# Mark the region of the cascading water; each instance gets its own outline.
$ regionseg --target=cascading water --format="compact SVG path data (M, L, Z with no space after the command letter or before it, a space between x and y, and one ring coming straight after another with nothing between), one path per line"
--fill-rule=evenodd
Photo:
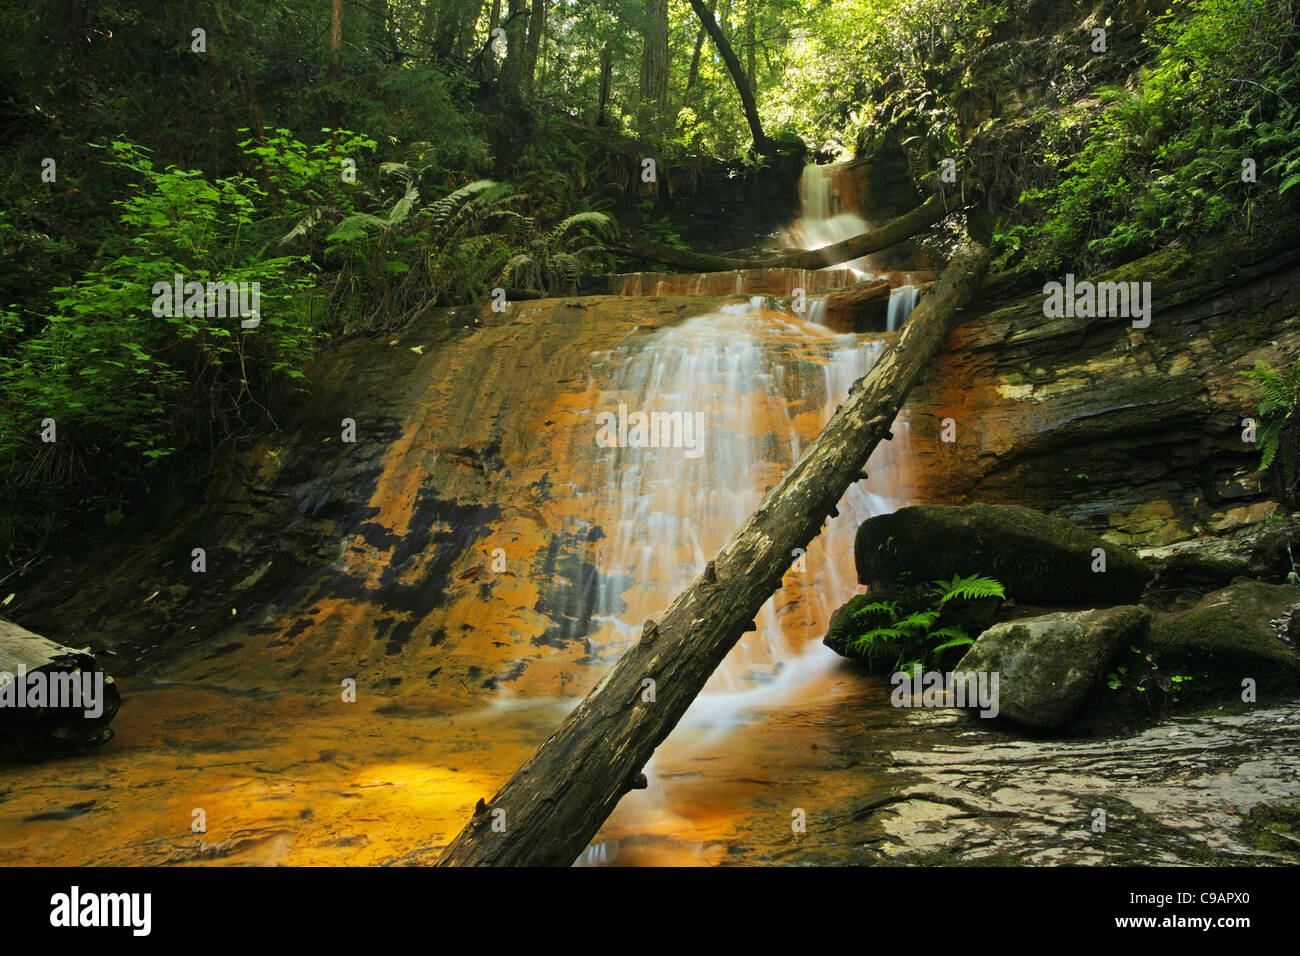
M842 167L834 165L822 166L806 166L800 178L799 189L801 204L801 215L789 228L786 234L787 244L795 248L812 249L822 248L866 232L870 227L866 221L854 213L843 209L848 203L838 187L837 181L842 173Z
M920 290L909 282L892 289L888 309L886 331L897 331L915 308L920 298Z
M619 447L599 456L592 482L599 512L615 515L600 553L601 578L595 616L608 630L608 638L626 643L691 580L757 506L765 490L781 477L884 348L884 342L834 333L814 323L768 308L761 296L692 319L615 350L593 373L609 376L602 393L602 410L698 418L704 425L696 447ZM705 692L734 692L788 673L811 638L822 636L831 612L852 590L851 544L857 524L870 515L898 506L887 494L892 445L872 461L880 478L851 486L835 518L804 557L791 556L792 570L781 593L759 614L757 634L736 649ZM906 426L899 426L895 446L905 441Z
M806 318L777 308L772 299L754 296L722 305L714 311L624 342L599 358L591 370L601 412L625 422L637 413L664 423L700 421L702 431L673 447L665 427L650 448L634 441L596 453L589 486L577 491L607 520L600 526L606 536L597 549L600 574L592 622L600 628L592 643L621 649L636 638L645 619L656 615L698 573L797 458L884 349L884 340L833 332L818 323L823 302L812 296ZM891 475L904 459L908 425L898 422L895 441L877 450L871 462L872 479L851 486L831 521L803 556L791 555L792 568L779 592L759 613L756 632L736 647L689 711L683 724L723 731L747 708L791 689L839 659L819 644L834 610L855 591L852 548L856 527L870 515L893 510L902 503L890 495ZM815 248L863 231L865 222L843 209L830 172L811 166L802 179L803 215L791 230L790 241ZM890 329L898 327L918 301L918 290L906 284L890 299ZM838 271L841 284L862 274Z
M623 342L592 365L592 390L601 396L597 411L624 422L638 413L661 421L699 421L703 428L675 447L662 427L653 448L633 441L597 453L589 486L579 492L605 520L597 559L600 575L592 622L600 628L592 643L622 649L638 637L643 620L655 616L693 579L792 464L886 347L885 340L833 332L819 322L825 301L812 295L805 317L778 308L772 299L757 295L723 304L710 313ZM792 570L756 619L757 631L739 643L689 709L677 733L660 752L719 745L716 737L736 727L756 707L791 699L838 664L839 658L820 644L834 610L856 591L852 553L855 530L868 516L894 510L903 503L890 493L906 456L908 423L901 418L894 427L895 440L877 449L870 464L871 479L851 485L830 522L802 556L791 554ZM814 249L863 232L867 223L849 211L834 188L835 171L811 166L801 179L803 214L790 230L789 243ZM840 286L867 276L862 260L846 268L771 277L768 283L825 291L818 279L833 271ZM665 787L625 797L625 818L662 821ZM889 307L889 329L899 328L920 297L915 285L905 284L894 290ZM597 841L581 862L598 865L610 861L618 846ZM654 783L660 757L658 753L645 770ZM764 283L762 275L749 277L750 287Z
M870 223L844 208L849 204L838 187L842 177L842 166L806 166L800 178L801 215L785 234L786 244L796 248L819 249L849 239L871 229ZM824 271L852 275L853 281L876 278L889 278L892 287L887 316L886 331L897 331L919 302L920 292L911 273L899 274L880 272L866 256ZM824 309L824 302L814 299L809 317L818 322ZM804 286L808 293L818 290Z
M819 322L817 295L857 279L847 270L749 270L737 276L632 277L625 295L524 303L458 332L438 310L392 340L353 339L323 358L311 412L252 450L184 526L230 544L233 588L181 588L173 548L146 522L116 552L96 551L56 606L58 615L84 623L111 607L140 637L117 646L154 666L122 680L128 696L107 747L51 765L10 763L0 801L0 865L377 865L431 864L481 802L525 762L639 631L642 620L660 612L812 440L888 338L836 334ZM1211 834L1216 860L1279 863L1277 852L1259 850L1253 807L1295 790L1281 775L1296 750L1300 715L1290 707L1176 723L1125 741L1008 741L1003 732L928 709L892 708L888 681L842 665L820 642L830 612L852 592L854 526L865 516L900 504L893 489L909 487L908 425L874 452L870 481L856 485L646 770L652 785L625 795L580 862L591 864L877 863L943 844L945 859L1203 864L1209 843L1188 840L1188 822ZM1130 791L1150 825L1117 848L1064 840L1043 820L1085 820L1099 789ZM677 441L595 443L596 415L679 413ZM852 214L825 170L826 185L806 191L805 240L830 218ZM365 443L333 457L319 424L344 410L362 423ZM751 298L733 298L698 316L693 298L633 299L630 295L718 295L740 288ZM810 310L801 316L762 296L790 297L793 287L809 293ZM896 287L889 325L902 325L916 292ZM1251 732L1251 763L1277 772L1232 772ZM235 556L284 540L258 568ZM209 820L205 834L176 825L202 806ZM340 707L339 679L354 677L360 694ZM891 274L891 285L922 285L925 271ZM808 833L790 833L792 807L807 811ZM703 429L686 431L685 414L703 415ZM94 579L99 593L91 604L80 582ZM1009 819L1006 807L1040 807Z

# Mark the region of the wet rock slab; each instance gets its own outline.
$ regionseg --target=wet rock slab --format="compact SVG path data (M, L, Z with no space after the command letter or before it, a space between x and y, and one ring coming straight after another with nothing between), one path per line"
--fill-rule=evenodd
M970 743L937 746L929 752L895 751L894 770L913 779L878 817L869 844L886 859L901 863L973 863L1155 865L1295 864L1300 862L1300 841L1284 826L1266 824L1287 816L1300 791L1300 703L1238 715L1177 719L1129 738L1092 741L993 741L979 731L969 733Z

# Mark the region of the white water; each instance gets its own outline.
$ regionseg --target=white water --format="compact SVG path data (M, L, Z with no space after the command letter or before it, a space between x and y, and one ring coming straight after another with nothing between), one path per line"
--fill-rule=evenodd
M787 470L885 348L883 341L832 332L817 322L824 302L812 298L809 320L773 311L765 298L756 296L622 344L592 368L595 382L604 383L599 410L613 410L623 403L629 410L705 415L702 452L693 459L681 448L620 448L598 450L589 494L603 501L602 513L615 515L598 550L600 578L594 623L601 624L601 645L627 646L700 571ZM801 571L793 570L756 619L758 629L738 644L689 711L684 723L724 731L739 720L742 712L774 696L783 697L839 660L820 643L834 610L857 591L851 551L857 526L870 515L893 511L903 503L892 496L890 477L905 460L908 428L901 418L894 428L895 440L878 448L868 468L874 477L850 487L833 518L810 546ZM831 172L811 166L800 181L804 213L791 229L791 241L815 248L860 233L867 224L853 213L840 210ZM920 297L915 286L903 285L890 296L889 329L899 328Z
M844 200L835 189L836 166L807 166L801 175L799 187L801 203L801 215L789 228L786 234L787 244L793 248L818 249L854 237L870 229L868 222L852 212L843 211Z
M800 178L801 215L785 233L785 244L791 248L819 249L851 238L869 230L872 225L854 213L843 211L847 202L835 189L839 166L806 166ZM897 331L919 302L920 292L908 275L904 283L891 289L891 296L888 308L886 331ZM845 263L834 268L848 271L854 281L887 277L874 267L870 257L866 256ZM818 322L824 312L824 300L816 299L811 302L810 318Z
M680 448L622 448L601 450L594 478L595 492L617 516L602 542L597 616L625 643L637 636L645 619L658 613L688 584L757 506L766 490L782 476L883 349L883 342L834 333L813 323L767 311L755 302L732 305L656 332L643 341L616 351L605 366L611 377L600 406L705 415L701 455L693 460ZM789 638L824 632L832 611L854 590L851 553L855 528L865 517L898 507L885 486L883 460L901 451L907 431L904 424L874 462L883 478L853 485L840 503L840 511L810 548L802 570L787 575L787 587L764 607L757 620L758 631L742 641L709 685L709 692L729 694L789 676L803 665L798 656L810 648ZM705 695L692 713L712 711ZM829 653L813 641L812 652Z

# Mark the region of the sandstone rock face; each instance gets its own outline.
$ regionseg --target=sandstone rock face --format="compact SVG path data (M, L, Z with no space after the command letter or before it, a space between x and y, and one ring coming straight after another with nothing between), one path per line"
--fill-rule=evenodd
M981 635L957 667L957 673L999 673L999 715L1027 726L1046 729L1060 728L1072 718L1099 683L1124 643L1138 639L1150 621L1151 612L1141 607L1125 606L1082 612L1061 612L998 624Z
M1016 299L998 301L998 281L988 282L968 321L953 333L933 370L908 403L915 480L903 497L921 503L965 504L973 501L1022 504L1070 519L1113 541L1138 546L1156 546L1237 527L1272 510L1259 478L1257 449L1242 441L1242 419L1256 413L1257 400L1242 373L1259 358L1276 367L1300 350L1300 246L1294 234L1261 244L1228 265L1220 254L1160 253L1097 278L1151 282L1152 315L1150 327L1136 330L1125 317L1044 318L1041 286ZM941 441L942 422L950 417L956 424L956 441Z
M860 582L872 586L919 583L979 573L1002 582L1010 599L1023 603L1057 606L1104 606L1136 602L1152 574L1129 549L1104 541L1068 522L1019 506L979 505L961 507L915 506L869 519L859 527L854 550ZM1098 548L1105 552L1105 572L1094 571Z

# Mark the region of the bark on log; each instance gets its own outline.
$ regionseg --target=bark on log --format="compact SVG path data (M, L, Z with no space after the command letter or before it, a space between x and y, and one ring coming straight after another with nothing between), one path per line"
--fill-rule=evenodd
M886 328L891 291L889 280L865 280L845 289L832 291L826 295L822 323L834 331L858 333L872 331L880 331Z
M100 744L112 738L112 731L108 726L120 706L120 695L112 678L103 672L88 651L65 647L0 618L0 756L37 758ZM89 690L97 696L95 704L80 696L76 707L55 707L49 690L55 686L70 692L73 679L81 690ZM43 706L33 706L33 674L44 675L36 679L44 685ZM85 686L83 675L91 676L91 688ZM95 716L86 716L86 710L100 710ZM97 685L97 675L102 675L102 685Z
M960 249L891 347L855 386L831 420L725 546L657 620L647 620L640 638L488 803L480 800L470 821L441 855L438 865L571 865L628 790L647 786L642 768L680 719L722 660L744 633L754 629L753 618L779 586L797 548L806 548L881 440L889 437L892 421L955 323L956 311L969 300L984 278L990 253L975 244Z
M922 204L875 229L835 244L814 250L799 250L754 260L720 256L647 244L629 243L613 247L613 251L630 257L663 263L697 272L709 272L759 268L786 268L817 269L852 260L888 248L922 231L957 210L958 206L949 207L942 195L934 194Z

